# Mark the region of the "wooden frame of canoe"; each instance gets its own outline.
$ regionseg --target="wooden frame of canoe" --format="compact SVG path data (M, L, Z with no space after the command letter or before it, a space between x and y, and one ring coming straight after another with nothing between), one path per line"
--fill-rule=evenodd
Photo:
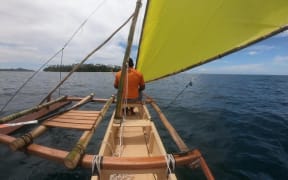
M104 137L98 155L84 154L85 150L95 131L109 107L115 101L113 96L109 99L95 99L92 94L83 98L75 97L66 97L59 102L55 102L59 108L73 101L80 101L64 111L60 110L47 119L39 126L21 137L16 138L0 132L0 142L8 145L13 150L25 150L25 152L50 160L59 162L64 164L67 168L72 169L79 165L88 168L94 168L94 173L91 179L108 179L113 176L121 175L134 177L137 179L177 179L173 170L174 165L178 166L183 165L194 167L198 165L201 167L207 179L212 180L214 179L204 159L201 154L197 149L193 150L189 149L166 118L152 98L148 97L146 103L151 105L157 113L178 147L181 153L175 154L168 156L154 123L151 119L147 106L141 103L135 104L127 104L123 107L133 107L135 112L132 114L127 114L120 123L114 120L115 111L111 118ZM57 128L64 128L75 129L84 131L76 144L69 152L33 143L33 140L42 134L50 127ZM100 111L90 111L78 110L76 109L90 101L105 103ZM25 113L19 118L29 117L36 112L31 112ZM94 162L96 156L100 160L98 166ZM42 111L39 112L36 117L42 117ZM168 172L168 165L170 169Z

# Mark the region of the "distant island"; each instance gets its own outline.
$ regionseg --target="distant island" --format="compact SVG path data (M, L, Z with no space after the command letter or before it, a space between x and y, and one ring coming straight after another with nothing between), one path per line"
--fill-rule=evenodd
M0 71L15 71L28 72L32 72L35 70L31 70L22 68L2 68L4 69L0 68Z
M118 72L121 68L120 66L112 65L94 64L84 64L80 66L80 68L75 72ZM43 71L48 72L69 72L78 64L74 64L72 65L51 65L43 69Z

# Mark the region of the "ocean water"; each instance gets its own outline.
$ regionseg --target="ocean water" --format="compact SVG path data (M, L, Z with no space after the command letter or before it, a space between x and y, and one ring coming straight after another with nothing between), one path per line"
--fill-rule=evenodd
M198 148L202 153L216 179L233 180L253 179L258 180L288 180L288 76L250 75L207 75L181 74L147 84L146 93L154 98L182 138L191 149ZM20 152L11 152L9 148L0 143L0 179L22 180L79 179L90 179L91 173L89 169L78 168L74 170L68 170L61 164L49 161ZM85 96L93 92L99 97L108 98L117 92L113 89L113 73L76 73L64 85L59 93L63 95L72 95ZM0 116L4 116L8 114L34 105L41 101L45 94L59 82L59 73L42 72L25 87L15 98ZM30 76L31 72L0 72L0 108L4 105L17 88ZM63 149L74 145L81 134L74 131L62 131L51 129L48 136L41 136L35 141L39 144L46 144ZM87 152L96 154L112 111L112 107L97 131L88 147ZM158 128L168 153L178 152L177 148L163 126L157 118L156 113L151 114ZM176 174L180 180L193 179L206 179L200 170L191 170L185 167L176 168ZM18 136L32 129L33 125L17 131L13 136Z

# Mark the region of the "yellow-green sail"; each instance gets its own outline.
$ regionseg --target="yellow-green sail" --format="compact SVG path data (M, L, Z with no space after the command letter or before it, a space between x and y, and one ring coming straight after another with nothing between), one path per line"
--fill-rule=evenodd
M216 59L220 56L230 53L238 48L243 48L251 43L261 39L265 36L281 31L287 28L288 20L288 0L149 0L139 49L137 67L144 75L146 82L183 71L209 61Z

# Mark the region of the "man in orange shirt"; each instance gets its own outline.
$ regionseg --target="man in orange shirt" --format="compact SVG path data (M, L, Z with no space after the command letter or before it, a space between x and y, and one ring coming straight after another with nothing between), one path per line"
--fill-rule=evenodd
M127 78L124 79L124 89L123 91L124 99L127 99L127 102L134 102L141 101L142 99L141 90L142 92L145 88L145 84L143 76L140 72L133 68L134 64L132 58L130 58L128 63L129 67L127 73L128 79L128 83L126 83L127 79L126 81ZM120 81L121 71L118 71L115 76L114 86L117 90L118 89L119 81Z

